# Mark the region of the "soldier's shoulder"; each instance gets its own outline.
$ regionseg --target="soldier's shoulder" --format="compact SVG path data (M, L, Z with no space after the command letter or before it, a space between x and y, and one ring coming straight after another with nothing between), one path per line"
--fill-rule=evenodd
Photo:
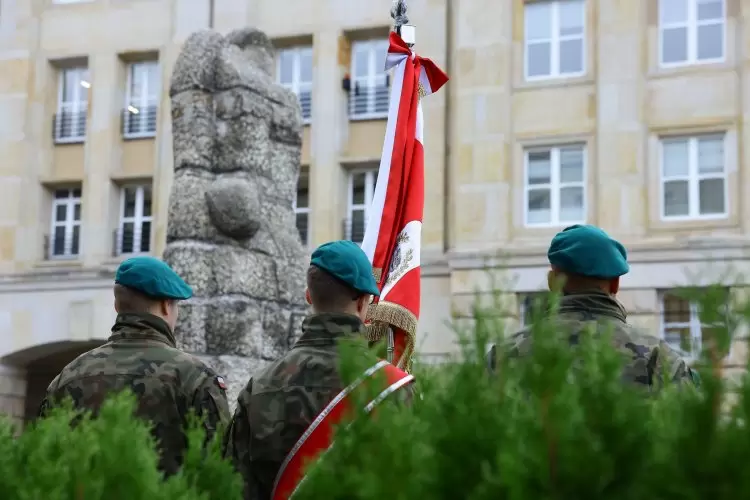
M300 390L307 390L304 388L335 388L341 385L339 373L339 359L335 352L321 350L313 348L295 347L281 358L253 374L252 386L254 393L286 391L296 388Z
M75 378L79 376L84 376L91 372L95 372L104 364L109 363L112 353L112 349L110 343L105 344L83 353L76 357L61 370L58 380L62 381L66 379Z

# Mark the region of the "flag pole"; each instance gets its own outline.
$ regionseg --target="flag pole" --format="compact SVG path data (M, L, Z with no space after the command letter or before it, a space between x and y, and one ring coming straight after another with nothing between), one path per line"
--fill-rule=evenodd
M416 43L416 33L415 26L409 24L409 19L407 15L408 6L406 0L393 0L392 8L390 13L393 20L393 29L411 49ZM393 327L389 325L387 339L387 362L393 363L395 352L395 333Z

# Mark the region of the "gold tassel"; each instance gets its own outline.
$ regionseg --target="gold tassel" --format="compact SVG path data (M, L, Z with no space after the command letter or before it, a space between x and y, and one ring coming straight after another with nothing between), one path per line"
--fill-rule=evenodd
M377 342L386 336L389 328L397 329L402 331L406 334L407 338L406 346L397 366L407 372L411 370L412 364L412 359L415 347L417 324L417 317L403 306L385 301L369 305L367 319L371 322L367 325L366 332L366 337L369 342Z

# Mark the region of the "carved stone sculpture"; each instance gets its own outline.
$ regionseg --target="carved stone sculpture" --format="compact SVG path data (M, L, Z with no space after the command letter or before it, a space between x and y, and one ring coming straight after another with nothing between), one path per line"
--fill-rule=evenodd
M301 115L296 95L274 82L274 49L265 34L255 29L242 29L224 36L212 31L199 31L188 38L175 64L171 84L174 161L174 177L170 201L165 259L193 288L195 297L182 305L176 333L180 347L199 356L226 378L231 403L255 370L286 352L295 340L307 308L304 297L307 254L300 241L293 211L301 154Z

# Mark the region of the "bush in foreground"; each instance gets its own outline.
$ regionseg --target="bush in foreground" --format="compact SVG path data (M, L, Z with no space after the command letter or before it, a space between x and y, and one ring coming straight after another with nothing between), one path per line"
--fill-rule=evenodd
M135 401L131 394L123 393L112 398L103 405L98 418L94 419L87 414L75 412L69 408L55 409L48 418L37 421L16 438L11 425L5 421L0 428L0 498L7 500L209 500L241 499L241 481L233 472L231 465L221 460L220 441L215 439L204 452L205 433L196 418L192 420L188 432L189 445L185 457L183 471L165 481L157 468L158 460L153 439L146 424L132 417ZM71 428L70 423L77 419L76 425Z
M309 480L301 486L298 499L423 499L520 500L563 499L641 500L702 499L709 500L750 498L750 430L745 424L750 416L750 383L745 375L730 409L721 406L730 390L721 376L720 363L729 345L727 322L712 330L715 337L703 340L707 350L701 370L702 384L699 390L667 388L658 395L622 385L620 376L623 360L599 337L582 334L578 352L573 352L544 313L534 320L535 348L531 358L522 362L501 359L497 374L489 376L483 355L485 342L497 336L501 326L488 311L477 311L471 340L464 345L464 360L416 374L421 394L410 410L394 406L382 406L374 419L355 421L350 427L340 429L334 448L311 469ZM702 319L713 325L725 314L720 292L702 291ZM750 318L747 311L732 315L733 332Z
M750 431L745 424L750 414L750 381L743 377L734 406L724 412L721 405L729 390L718 365L729 345L727 328L718 329L705 354L701 390L664 389L658 396L623 386L620 380L621 358L599 339L582 334L578 352L572 352L544 314L534 320L535 347L532 358L523 362L502 359L496 374L488 374L483 353L486 342L502 336L502 325L486 311L476 311L474 331L467 335L462 358L441 367L416 367L420 394L409 409L396 405L380 405L374 418L358 419L339 430L334 448L314 465L295 499L411 499L532 500L545 499L668 500L677 499L734 500L750 498L750 475L744 473L750 458ZM85 417L73 430L69 429L70 411L60 410L15 439L7 426L0 431L0 498L16 500L241 499L241 486L214 443L208 453L202 452L203 435L198 426L190 428L190 447L182 473L165 481L156 470L157 459L147 427L131 418L132 399L125 395L109 401L96 421ZM344 355L343 371L350 379L362 371L354 356ZM733 332L749 322L750 308L743 306L731 321ZM719 308L711 293L703 294L707 321Z

